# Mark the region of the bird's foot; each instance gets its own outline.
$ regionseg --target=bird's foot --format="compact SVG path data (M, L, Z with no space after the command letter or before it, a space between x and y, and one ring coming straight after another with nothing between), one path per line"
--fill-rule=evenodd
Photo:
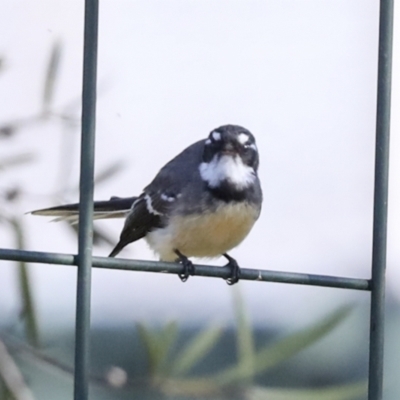
M228 264L225 265L231 269L231 275L230 277L226 279L227 284L229 285L233 285L239 281L241 271L239 266L236 260L225 253L224 256L228 261Z
M177 250L175 250L175 254L176 253L178 257L177 262L181 263L183 267L183 272L178 275L182 282L186 282L190 276L195 274L195 268L192 262L185 256Z

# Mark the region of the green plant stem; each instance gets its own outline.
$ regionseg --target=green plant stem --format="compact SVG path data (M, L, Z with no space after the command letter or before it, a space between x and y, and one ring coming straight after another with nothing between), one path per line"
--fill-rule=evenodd
M23 315L25 323L26 333L27 338L30 343L35 346L39 346L39 335L37 319L31 287L31 281L27 265L27 263L23 261L18 261L18 269L19 285L22 303ZM16 218L10 218L9 221L13 228L16 239L16 249L23 250L26 248L25 243L24 231L21 222Z

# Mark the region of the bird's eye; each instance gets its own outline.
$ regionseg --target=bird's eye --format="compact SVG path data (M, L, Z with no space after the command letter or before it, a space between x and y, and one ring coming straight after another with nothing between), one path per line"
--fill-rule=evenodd
M256 147L255 143L247 143L243 144L244 149L247 150L257 151L257 147Z

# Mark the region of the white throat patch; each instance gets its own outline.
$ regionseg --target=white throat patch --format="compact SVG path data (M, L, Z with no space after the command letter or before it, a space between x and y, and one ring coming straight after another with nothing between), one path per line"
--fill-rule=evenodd
M238 156L223 155L220 159L217 155L208 163L202 162L199 167L200 174L203 180L206 181L211 188L217 188L222 182L226 180L238 189L241 190L249 186L256 180L254 169L244 164L241 158Z

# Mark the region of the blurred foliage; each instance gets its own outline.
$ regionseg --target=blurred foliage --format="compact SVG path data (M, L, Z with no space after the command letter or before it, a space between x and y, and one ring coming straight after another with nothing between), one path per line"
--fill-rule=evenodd
M0 399L9 400L34 400L34 397L30 389L27 385L22 374L2 341L0 339L0 377L2 378L0 382Z
M254 387L248 390L245 397L245 400L346 400L357 399L366 396L367 390L367 383L365 382L329 387L318 389L307 390L303 389L274 389Z
M38 123L43 123L47 121L52 113L52 102L54 97L55 85L58 72L58 67L61 54L61 44L58 42L54 44L50 54L50 59L44 81L42 109L37 115L22 117L16 120L3 123L0 127L0 138L9 139L23 129L27 129ZM27 196L24 190L15 184L8 187L3 187L0 193L0 222L7 223L11 233L15 239L15 249L20 250L26 250L25 228L19 214L20 210L14 211L13 207L23 196ZM20 316L25 324L25 333L28 341L35 346L39 346L39 337L38 320L33 298L31 278L29 273L27 264L23 261L18 261L18 278L20 293L20 299L22 306L22 310ZM7 150L6 155L2 154L0 164L0 172L5 173L12 171L19 166L22 174L26 171L23 167L31 167L31 164L37 159L36 155L30 152L13 153L11 156Z
M41 124L59 122L62 129L62 135L71 137L71 133L76 133L79 122L79 115L80 101L70 102L56 109L54 103L63 49L61 41L56 40L51 49L44 77L44 81L41 98L41 108L37 114L23 117L0 124L0 139L8 140L17 134L29 129L34 125ZM0 187L0 222L6 223L16 242L14 249L25 250L25 230L23 222L20 217L20 210L15 206L19 200L29 198L30 194L17 184L9 184L5 187ZM39 344L38 326L29 274L26 263L20 262L18 270L22 309L21 315L25 322L27 336L31 344ZM18 173L23 174L38 159L38 155L31 152L17 152L12 154L6 149L4 154L0 154L0 173L15 172L16 167L20 169ZM112 162L95 175L95 184L103 184L120 172L125 166L121 159ZM56 180L63 183L64 187L56 187L49 197L53 197L56 203L61 199L66 201L72 196L77 197L79 189L79 184L65 185L66 179ZM98 228L94 228L94 244L105 244L112 245L116 242ZM70 159L70 153L67 157L60 157L59 174L66 177L71 166ZM77 235L77 226L64 223L67 229ZM0 57L0 72L3 72L4 59Z
M260 383L267 381L266 376L272 370L327 335L343 322L350 312L350 308L341 308L314 324L284 337L278 336L274 339L270 338L269 331L258 328L257 332L252 330L249 315L241 298L237 287L234 300L236 319L235 329L236 349L231 349L231 341L226 342L232 330L227 331L220 326L214 324L202 329L185 333L176 322L170 322L160 328L150 328L142 323L136 325L134 357L127 353L127 347L132 340L132 332L127 332L126 341L118 340L115 330L111 329L110 335L96 341L98 353L107 344L108 349L98 356L103 360L101 368L97 363L92 364L92 372L89 378L92 385L92 390L102 394L102 399L114 398L124 400L130 398L160 399L167 398L184 400L209 398L214 399L271 400L300 400L304 399L335 400L358 400L366 395L367 386L365 380L316 388L296 388L261 386ZM44 351L23 343L14 337L1 334L4 340L13 353L31 361L35 370L43 364L68 374L70 381L73 376L73 365L65 363L65 355L55 358ZM120 351L128 363L125 367L115 366L115 353ZM230 357L224 357L223 363L219 362L221 346L237 358L233 362ZM249 367L248 371L244 371L243 361ZM240 343L243 337L247 338L247 344ZM136 363L136 368L125 368L132 364ZM46 379L42 378L42 385L46 386Z
M63 143L76 132L79 125L80 101L69 102L60 107L55 107L55 100L61 60L63 50L61 41L57 40L52 46L44 77L40 110L35 114L0 123L0 140L6 141L10 140L17 134L21 134L35 126L50 123L59 122L61 129L61 133L65 138ZM14 249L21 250L26 250L25 226L20 216L20 211L17 206L19 201L29 198L30 194L17 184L8 184L0 187L0 222L9 232L15 243ZM27 263L19 261L16 268L20 296L21 310L19 317L24 322L25 334L27 341L36 348L40 342L38 320L32 286L32 282ZM16 168L21 170L16 172L22 175L38 159L38 155L31 152L16 152L12 153L3 145L0 154L0 175L11 172L15 174ZM69 186L65 184L71 167L70 154L60 157L59 175L63 177L56 182L62 182L63 186L55 188L52 196L55 202L61 199L66 201L71 196L77 196L79 188L76 183ZM120 160L111 163L96 175L95 183L100 184L106 182L116 174L120 172L124 165ZM94 228L94 244L104 244L115 245L114 241L99 229ZM4 385L0 385L0 400L13 398ZM0 56L0 74L5 72L5 58ZM76 235L78 229L66 223L65 226ZM62 146L62 154L67 152ZM2 379L0 372L0 384Z
M167 357L170 356L178 338L178 328L176 322L170 322L163 328L157 331L153 331L142 324L137 324L138 333L141 340L146 351L149 365L149 374L153 381L158 384L163 381L168 377L178 377L187 375L194 365L198 364L203 358L207 356L222 334L222 328L218 326L214 326L208 327L201 331L181 349L177 353L172 361Z
M53 45L51 50L48 64L47 69L45 76L43 92L42 107L42 111L44 115L48 114L51 112L55 89L57 76L59 69L62 50L61 41L56 41Z
M242 302L236 299L238 338L237 344L239 357L237 365L233 366L218 374L214 378L222 384L231 384L235 382L243 383L254 379L255 376L283 362L288 358L292 357L300 351L313 344L331 331L349 315L351 309L347 307L339 309L321 321L312 326L294 334L278 340L272 346L268 343L256 350L253 345L244 347L240 342L242 337L248 337L252 336L251 330L252 328L244 314ZM252 338L247 340L252 343ZM235 296L238 297L238 291Z
M20 291L20 296L23 304L21 316L25 321L26 331L26 335L29 342L36 346L39 346L39 335L37 317L35 310L31 286L30 276L29 275L26 262L22 261L18 261L18 272ZM17 241L17 249L22 250L26 249L25 244L25 238L22 224L19 218L13 218L9 221L15 233Z
M148 364L148 374L153 385L169 396L189 396L193 397L214 396L229 397L233 391L242 393L241 397L251 400L264 399L273 400L310 399L348 400L355 399L366 393L366 383L360 382L339 386L333 388L298 390L256 388L253 381L256 377L277 366L313 344L336 328L350 313L351 307L339 309L322 320L303 330L277 340L272 344L268 342L260 348L256 348L248 313L246 312L244 302L240 295L239 289L235 287L233 292L236 321L236 348L237 362L230 366L209 376L193 377L187 377L190 370L207 356L217 344L223 332L221 326L211 326L201 331L186 344L182 349L174 350L178 336L178 328L176 322L170 322L160 329L152 330L142 324L137 324L139 335L147 354Z

